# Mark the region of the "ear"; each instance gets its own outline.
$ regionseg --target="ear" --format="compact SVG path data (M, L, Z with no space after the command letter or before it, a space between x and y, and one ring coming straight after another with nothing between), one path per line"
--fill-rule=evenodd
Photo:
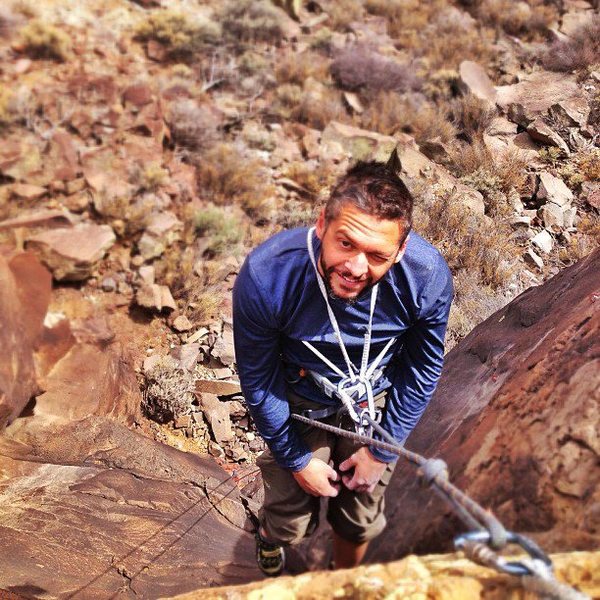
M403 256L406 250L408 242L410 238L410 233L406 238L397 255L395 261L396 264L399 263Z
M325 224L325 208L322 208L319 215L315 225L317 237L322 240L326 229Z

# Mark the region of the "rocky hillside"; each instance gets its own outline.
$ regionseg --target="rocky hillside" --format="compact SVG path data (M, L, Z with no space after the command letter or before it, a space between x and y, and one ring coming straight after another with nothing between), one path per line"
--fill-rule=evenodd
M416 229L444 252L455 277L456 294L448 339L451 348L491 314L496 313L450 355L445 383L413 443L425 450L443 451L458 479L517 529L536 533L555 550L586 549L597 543L596 437L593 389L596 346L590 341L598 326L591 302L600 228L600 20L597 3L579 0L513 2L506 0L322 0L318 2L131 0L7 0L0 8L0 334L4 357L0 363L0 515L0 586L28 596L108 595L120 589L147 597L178 594L201 587L249 581L257 576L238 489L259 500L254 458L264 448L242 403L232 348L230 292L244 254L275 231L311 222L334 179L355 159L385 158L397 147L402 177L416 197ZM409 536L391 528L374 560L388 560L412 549L439 550L451 531L415 519ZM323 537L316 537L301 568L320 565ZM503 437L518 421L523 440L504 447ZM512 483L526 475L529 487L515 496ZM564 404L555 423L552 402ZM558 274L547 287L532 289Z

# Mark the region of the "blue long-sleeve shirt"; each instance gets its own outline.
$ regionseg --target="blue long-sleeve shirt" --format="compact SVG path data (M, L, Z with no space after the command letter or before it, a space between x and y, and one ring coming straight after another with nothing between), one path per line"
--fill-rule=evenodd
M306 467L312 454L295 429L286 395L286 386L299 395L325 405L340 402L326 396L309 377L298 378L299 368L316 371L337 383L341 378L303 345L302 340L308 341L345 373L347 368L334 334L307 249L307 228L299 228L277 234L252 251L246 259L233 289L233 320L236 360L243 393L258 430L281 466L296 471ZM403 442L415 426L431 398L442 370L444 350L444 338L453 291L451 274L444 259L436 249L417 234L412 231L404 255L379 282L378 298L373 320L370 362L378 355L390 338L398 337L380 364L386 370L373 389L376 394L389 388L382 425L398 442ZM366 292L353 305L331 298L330 303L339 324L348 353L353 363L359 367L369 314L371 293ZM378 449L371 449L372 455L385 462L392 462L397 456ZM313 243L316 257L320 252L320 240L313 234Z

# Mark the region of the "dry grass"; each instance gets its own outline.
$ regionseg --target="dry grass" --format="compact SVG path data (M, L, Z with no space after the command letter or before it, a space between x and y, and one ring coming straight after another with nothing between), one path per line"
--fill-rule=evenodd
M177 367L172 358L166 357L149 372L145 374L146 379L143 392L143 399L142 406L146 416L160 423L167 423L192 412L192 404L195 399L195 384L193 374L186 370Z
M452 121L457 129L459 134L470 143L477 139L481 139L484 133L490 125L496 114L496 108L472 94L468 94L454 100L451 104L450 111L452 115Z
M196 213L194 220L194 227L197 234L208 238L209 244L205 250L213 256L217 256L225 254L235 254L239 251L240 245L244 237L244 227L240 218L223 207L211 206L209 205Z
M69 59L71 55L72 42L70 36L65 32L50 24L40 20L33 20L20 30L20 43L27 54L34 58L48 59L60 61L65 61Z
M557 170L559 175L573 188L579 186L586 181L600 181L600 149L596 148L590 148L590 149L577 152L575 155L572 155L570 160L562 165Z
M175 101L171 106L166 119L172 138L176 145L195 151L204 150L214 145L219 138L219 134L214 112L206 106L197 104L194 100L188 99Z
M363 46L356 45L346 49L337 56L332 63L330 69L332 75L337 84L343 89L356 91L364 89L369 95L380 91L395 91L399 92L419 89L421 84L413 69L408 65L399 63L394 60L385 57Z
M363 15L362 3L355 0L325 0L320 3L329 17L327 24L331 29L338 31L347 31L352 22L361 20Z
M183 60L193 58L195 54L207 47L219 41L221 33L219 24L201 16L194 17L190 14L170 9L165 9L151 13L138 27L135 34L135 38L141 41L155 40L164 46L170 59Z
M292 180L305 190L305 196L312 200L316 200L328 194L336 179L336 174L333 168L326 163L320 163L314 166L298 162L294 162L289 165L287 169L283 172L283 176Z
M329 79L329 60L316 52L306 51L299 54L295 54L288 53L278 60L275 69L275 76L279 84L294 84L302 86L307 79L311 77L319 81L323 82Z
M510 240L511 228L502 222L495 222L487 218L478 216L464 208L458 197L452 192L441 190L429 206L417 204L415 212L415 229L443 253L454 275L465 269L477 274L480 284L488 286L494 289L500 288L510 280L515 260L519 250Z
M443 143L449 143L455 138L457 131L449 119L449 115L443 107L422 101L416 101L409 97L399 95L393 92L380 92L374 98L360 118L360 127L377 131L386 135L392 135L399 131L413 135L419 145L437 138Z
M331 120L346 122L350 121L347 111L342 102L340 92L333 88L324 86L318 91L309 91L302 94L300 100L297 105L290 110L290 117L294 120L307 125L315 129L323 130Z
M200 157L197 157L197 177L200 194L217 205L237 204L250 216L259 219L263 217L265 203L274 193L273 186L269 183L263 162L255 158L250 158L233 144L221 143L216 145Z
M220 11L219 16L224 32L233 43L251 43L262 42L277 45L282 41L284 34L282 19L282 13L269 0L230 0L225 3Z
M600 246L600 215L596 214L584 214L581 217L577 225L578 229L578 235L572 237L570 242L563 248L559 251L559 259L566 265L574 263L578 261Z
M559 18L557 7L542 0L528 0L528 2L516 2L512 0L478 0L474 14L480 21L497 30L501 30L510 35L517 36L529 41L543 37L548 34L548 27Z

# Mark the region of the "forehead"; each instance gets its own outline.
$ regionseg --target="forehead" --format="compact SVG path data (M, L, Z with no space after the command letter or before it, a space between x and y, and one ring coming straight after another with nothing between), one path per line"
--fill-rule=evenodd
M376 250L392 250L397 249L404 229L404 221L397 220L382 219L367 213L359 209L351 203L347 202L340 207L338 215L329 224L328 228L332 230L333 234L347 237L357 245Z

